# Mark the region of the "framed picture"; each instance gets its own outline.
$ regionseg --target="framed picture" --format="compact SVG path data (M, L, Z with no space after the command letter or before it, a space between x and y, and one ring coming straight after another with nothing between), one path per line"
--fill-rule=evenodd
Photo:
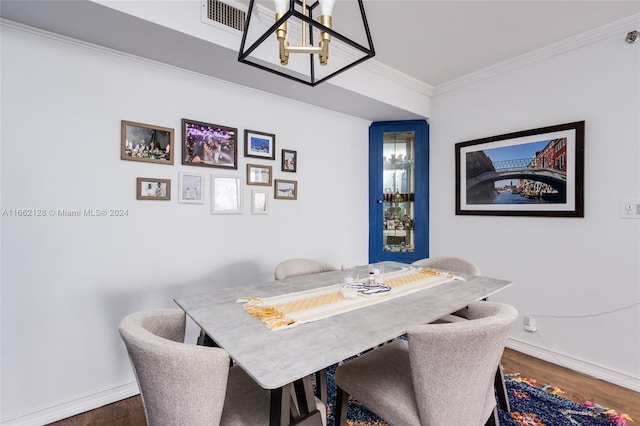
M225 176L211 175L211 214L242 214L242 184L240 176Z
M252 130L244 130L245 148L244 157L250 157L275 160L275 134L266 133Z
M536 216L584 217L584 121L580 121L457 143L455 147L456 175L456 215Z
M269 195L267 191L261 191L253 190L251 196L251 214L268 214L268 201Z
M171 181L168 179L151 178L139 177L136 180L136 200L170 200L171 190Z
M195 204L203 204L204 175L195 173L179 172L179 189L178 202L180 203Z
M297 181L289 180L283 180L275 179L274 198L279 199L297 200Z
M282 149L282 171L287 172L297 172L297 151Z
M247 185L254 185L271 186L272 182L272 167L268 166L252 164L247 164Z
M182 164L203 167L213 167L231 169L237 169L237 129L235 128L195 121L186 119L182 119L182 124L183 130L182 137Z
M148 162L173 165L173 155L174 129L122 120L121 123L121 159L126 160Z

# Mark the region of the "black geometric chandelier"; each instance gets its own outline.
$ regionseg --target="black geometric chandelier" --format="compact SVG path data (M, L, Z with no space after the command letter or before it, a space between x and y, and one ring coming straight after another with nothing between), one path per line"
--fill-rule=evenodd
M275 11L251 0L247 14L238 60L261 69L311 86L315 86L375 56L373 44L362 0L338 2L339 10L334 14L335 0L308 0L311 4L307 6L307 0L274 0Z

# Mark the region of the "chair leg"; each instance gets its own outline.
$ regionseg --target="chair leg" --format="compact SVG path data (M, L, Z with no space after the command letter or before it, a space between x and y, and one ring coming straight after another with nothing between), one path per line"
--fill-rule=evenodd
M336 425L340 426L344 426L346 424L348 404L348 399L349 397L347 393L343 391L340 387L337 387L336 402Z
M504 375L503 370L501 365L498 365L494 382L495 389L497 394L497 401L499 406L502 411L510 412L510 406L507 393L506 386L504 380Z
M492 413L487 420L485 424L485 426L499 426L499 422L498 409L496 405Z

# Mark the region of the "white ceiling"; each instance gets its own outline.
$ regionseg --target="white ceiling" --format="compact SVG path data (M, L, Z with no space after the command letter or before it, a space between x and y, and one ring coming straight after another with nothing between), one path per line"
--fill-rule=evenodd
M508 0L495 1L363 0L376 54L373 59L434 89L470 74L586 33L621 19L640 14L640 0L562 1L530 1ZM110 0L0 0L0 15L5 19L184 68L276 94L371 120L420 118L409 111L327 83L311 88L264 72L237 62L237 53L195 37L175 31L99 4L118 1ZM338 30L338 20L355 19L356 15L338 16L342 0L338 0L334 13L334 29ZM620 34L621 44L626 33L640 28L627 28ZM141 0L148 5L170 0ZM234 0L248 5L249 0ZM193 51L199 52L199 56L189 55ZM118 0L125 4L134 0ZM200 0L171 0L186 2Z
M375 59L425 83L435 87L448 81L553 44L640 12L640 1L634 0L620 1L455 1L397 1L365 0L365 8L376 52ZM640 29L631 27L628 31Z

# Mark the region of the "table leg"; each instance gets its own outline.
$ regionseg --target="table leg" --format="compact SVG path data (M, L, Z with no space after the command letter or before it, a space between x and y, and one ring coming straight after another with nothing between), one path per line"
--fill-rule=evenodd
M270 426L280 426L289 424L290 416L290 406L291 400L292 384L288 384L281 388L271 390L270 401Z
M322 426L322 418L320 412L317 410L310 377L305 377L283 387L278 389L271 390L270 425L275 426L295 425L302 426Z
M316 395L319 399L325 403L327 403L328 399L327 382L327 373L325 368L315 373Z
M218 346L202 329L199 336L197 340L197 345L203 346L214 347L218 347Z

